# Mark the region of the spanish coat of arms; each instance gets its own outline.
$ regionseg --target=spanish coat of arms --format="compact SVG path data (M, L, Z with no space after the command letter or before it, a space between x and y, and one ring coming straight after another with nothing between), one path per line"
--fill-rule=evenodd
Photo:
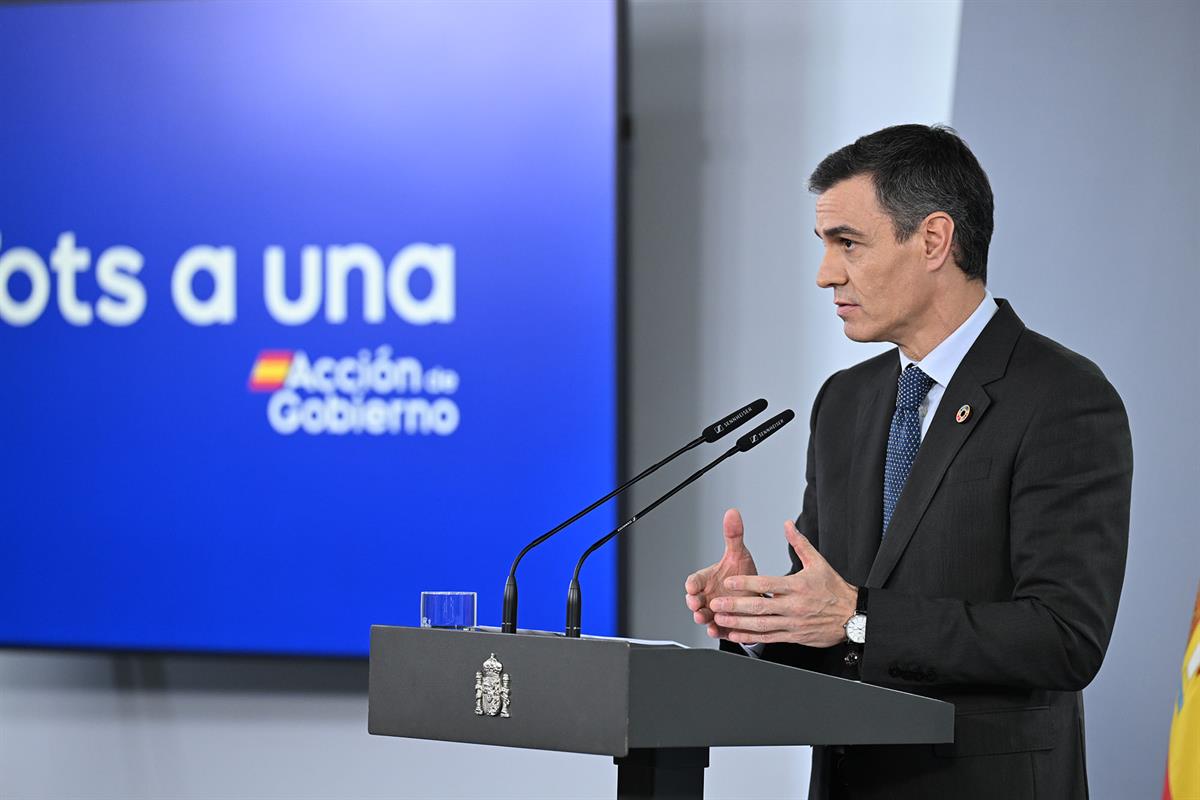
M503 673L503 666L493 653L483 663L483 672L475 672L475 714L508 718L510 697L509 675Z

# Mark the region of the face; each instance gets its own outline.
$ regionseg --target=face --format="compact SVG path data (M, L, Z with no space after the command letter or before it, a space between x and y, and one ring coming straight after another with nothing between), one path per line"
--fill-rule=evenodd
M879 205L870 175L859 175L836 184L818 197L816 205L816 231L826 250L817 275L817 284L823 288L832 288L838 316L844 321L844 333L852 340L864 342L886 341L902 345L921 324L922 311L930 306L931 290L922 235L913 235L905 242L897 244L891 219Z

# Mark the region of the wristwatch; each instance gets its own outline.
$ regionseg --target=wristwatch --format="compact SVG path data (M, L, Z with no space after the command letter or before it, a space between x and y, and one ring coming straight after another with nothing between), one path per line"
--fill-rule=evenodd
M846 636L849 642L861 645L865 643L867 618L866 613L868 591L866 587L859 587L857 597L855 614L850 617L844 625Z

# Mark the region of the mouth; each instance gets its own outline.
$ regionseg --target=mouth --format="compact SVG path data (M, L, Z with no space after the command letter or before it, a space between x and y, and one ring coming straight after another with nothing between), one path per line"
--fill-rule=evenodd
M844 318L860 308L858 304L847 302L849 301L835 300L835 304L837 308L836 312L838 316Z

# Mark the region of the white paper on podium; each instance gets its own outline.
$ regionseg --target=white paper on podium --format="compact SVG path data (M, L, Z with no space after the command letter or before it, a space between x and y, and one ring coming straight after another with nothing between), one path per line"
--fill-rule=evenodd
M672 647L687 649L687 646L671 640L653 640L591 635L584 634L580 638L593 640L618 641L645 646ZM565 637L563 633L558 631L546 631L527 629L518 629L518 634L525 635ZM495 626L477 626L472 630L494 633L499 633L501 629Z
M582 635L581 638L598 640L615 641L620 641L638 645L649 646L675 647L680 648L687 649L686 646L674 641L668 640L651 640L620 637L614 637L590 635Z

